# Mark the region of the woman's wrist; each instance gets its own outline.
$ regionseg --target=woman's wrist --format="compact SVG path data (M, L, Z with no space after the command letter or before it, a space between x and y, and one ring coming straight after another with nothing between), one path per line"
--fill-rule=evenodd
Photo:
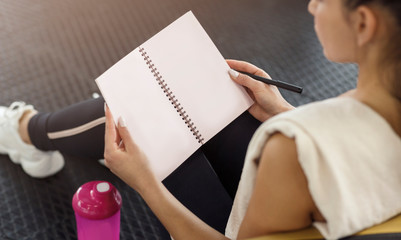
M296 108L287 102L284 103L277 107L276 108L274 113L271 113L267 120L270 119L270 118L282 113L295 109Z
M150 173L144 174L136 181L136 184L130 184L130 186L134 188L142 197L144 197L150 192L154 191L161 183L151 171Z
M282 108L282 109L281 113L295 109L296 108L287 102L286 103Z

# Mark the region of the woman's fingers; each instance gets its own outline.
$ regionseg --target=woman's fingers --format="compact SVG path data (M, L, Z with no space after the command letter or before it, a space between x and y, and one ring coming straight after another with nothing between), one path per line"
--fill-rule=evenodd
M134 151L136 151L138 148L136 144L133 140L128 130L126 121L125 120L123 117L119 117L118 122L118 131L123 143L123 144L125 147L129 152Z
M243 61L236 60L230 59L225 60L230 67L230 68L234 69L238 71L241 71L264 77L270 78L270 76L265 72L261 69L250 63Z
M117 149L121 140L119 135L118 134L117 130L116 132L116 127L114 123L114 120L110 111L108 107L106 105L105 107L105 114L106 118L105 129L105 151L109 151Z
M230 69L229 72L230 75L233 80L237 83L245 87L246 87L254 93L258 91L263 87L263 83L259 82L244 74L242 74L232 69Z
M106 121L105 132L105 153L111 153L117 150L126 150L137 151L138 147L132 138L128 130L126 120L122 117L118 117L118 126L115 125L113 117L108 107L106 105L105 110Z

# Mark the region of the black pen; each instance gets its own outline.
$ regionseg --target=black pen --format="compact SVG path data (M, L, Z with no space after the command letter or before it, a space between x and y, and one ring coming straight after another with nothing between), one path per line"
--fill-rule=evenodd
M248 76L254 79L265 83L268 84L274 85L280 88L281 88L298 93L302 93L303 89L304 88L295 85L278 80L269 79L255 75L245 72L241 71L237 71Z

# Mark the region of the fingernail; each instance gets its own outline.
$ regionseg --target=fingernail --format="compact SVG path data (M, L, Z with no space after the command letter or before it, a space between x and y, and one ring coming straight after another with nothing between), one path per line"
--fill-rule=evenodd
M118 120L119 126L122 127L126 127L127 126L126 122L124 118L120 116Z
M239 75L240 74L236 71L232 69L229 69L228 72L230 75L231 76L235 78L237 78Z
M104 103L104 111L106 112L107 105L108 104Z

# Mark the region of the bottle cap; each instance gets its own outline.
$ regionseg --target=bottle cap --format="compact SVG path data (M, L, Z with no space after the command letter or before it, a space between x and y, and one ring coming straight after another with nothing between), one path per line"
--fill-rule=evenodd
M98 220L107 218L113 215L120 210L122 202L121 196L117 189L111 184L107 182L103 181L93 181L86 183L79 188L73 197L72 203L74 211L81 216L90 219Z

